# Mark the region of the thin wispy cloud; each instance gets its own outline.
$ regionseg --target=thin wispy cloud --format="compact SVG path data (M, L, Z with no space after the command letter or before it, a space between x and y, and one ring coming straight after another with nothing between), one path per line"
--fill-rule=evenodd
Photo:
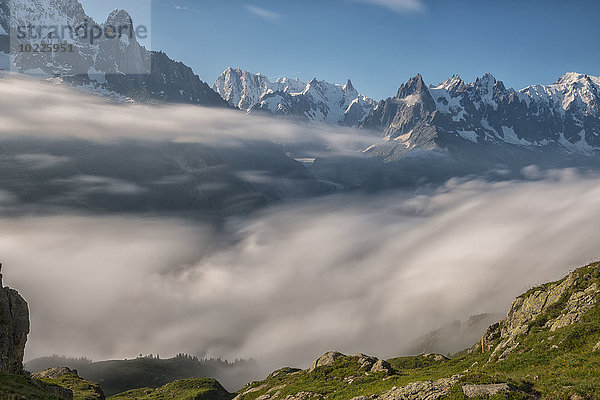
M244 7L250 12L255 15L263 19L268 21L273 22L280 20L282 17L282 15L278 13L253 5L245 5Z
M358 0L358 1L384 7L398 13L419 12L425 10L425 6L422 0Z

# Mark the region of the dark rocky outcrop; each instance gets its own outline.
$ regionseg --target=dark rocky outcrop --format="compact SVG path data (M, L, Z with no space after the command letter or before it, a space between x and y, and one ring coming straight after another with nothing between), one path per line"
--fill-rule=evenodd
M30 327L29 316L29 310L27 302L21 297L17 291L6 287L2 288L2 275L0 272L0 372L19 373L23 371L23 359L25 346ZM2 264L0 264L0 271L1 273Z

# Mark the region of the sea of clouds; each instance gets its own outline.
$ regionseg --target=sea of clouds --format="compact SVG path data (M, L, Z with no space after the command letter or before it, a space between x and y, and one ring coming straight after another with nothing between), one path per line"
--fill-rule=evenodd
M222 228L181 218L62 213L0 217L0 259L4 264L5 284L18 289L30 303L32 326L27 348L27 359L53 354L108 359L152 353L167 357L180 352L227 358L253 358L259 362L256 379L281 366L307 367L320 354L333 349L348 353L364 352L381 357L399 356L409 341L448 322L484 312L506 312L513 298L534 285L561 278L572 269L600 257L597 228L600 221L600 177L569 170L542 171L532 166L523 171L523 181L489 182L477 179L456 179L435 190L422 193L395 191L372 194L344 193L282 204L248 216L229 219ZM342 149L368 139L352 131L318 130L235 113L184 106L153 107L116 105L86 97L59 86L25 80L0 80L0 139L21 135L51 137L83 137L98 140L133 137L220 142L250 136L281 142L317 142ZM9 192L0 191L0 202L19 203ZM38 166L55 160L37 155L33 159ZM34 104L37 110L26 110L25 104Z

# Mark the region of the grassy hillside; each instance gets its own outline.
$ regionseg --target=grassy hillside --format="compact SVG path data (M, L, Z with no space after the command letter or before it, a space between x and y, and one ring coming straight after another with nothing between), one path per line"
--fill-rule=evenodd
M129 391L110 397L109 400L169 400L173 399L182 400L230 400L234 397L222 387L219 382L213 379L205 378L199 379L187 379L174 382L155 389L150 388L138 389Z
M546 399L600 399L600 306L598 302L600 290L600 264L596 263L579 269L563 280L532 289L515 301L508 316L497 328L497 334L485 343L485 349L480 343L462 354L450 359L441 356L427 355L387 359L393 370L388 373L373 373L361 366L358 356L345 356L337 358L330 364L303 371L286 368L273 373L263 381L250 383L239 392L240 400L277 400L291 396L295 399L351 399L358 396L378 396L382 398L421 399L417 394L412 395L398 394L404 388L418 387L414 382L439 381L439 385L448 384L450 389L431 394L427 399L466 399L463 388L468 385L505 384L509 391L490 397L497 399L541 398Z
M34 371L55 367L66 367L77 369L79 376L93 382L97 382L107 396L138 388L156 388L171 382L184 379L202 377L214 377L218 378L226 373L234 371L243 375L248 375L254 365L254 361L244 361L230 362L214 359L201 359L184 355L168 359L163 359L144 357L128 360L118 360L95 362L77 359L68 359L61 357L48 357L31 361L24 366L28 369Z
M508 399L587 400L600 399L600 263L595 263L573 272L561 280L532 289L515 299L504 321L490 326L479 343L451 358L433 354L393 358L384 361L360 354L350 357L332 351L317 359L309 370L286 368L275 371L262 381L249 383L237 392L237 400L424 400L477 398ZM233 395L227 392L215 379L182 379L157 388L136 389L114 395L109 400L231 400ZM0 392L12 395L1 399L30 399L55 400L61 398L49 392L44 383L21 376L0 374ZM46 381L71 389L78 400L99 400L90 389L93 385L68 376ZM145 359L139 359L127 364L127 371L134 370L141 375L165 376ZM110 368L115 377L123 373L118 363Z
M31 379L25 375L18 375L2 373L0 371L0 400L64 400L65 396L59 395L63 392L60 387L46 384L40 381Z
M68 374L59 377L56 379L41 379L42 382L57 385L70 390L73 392L73 400L105 400L105 396L99 386L80 377L75 374Z

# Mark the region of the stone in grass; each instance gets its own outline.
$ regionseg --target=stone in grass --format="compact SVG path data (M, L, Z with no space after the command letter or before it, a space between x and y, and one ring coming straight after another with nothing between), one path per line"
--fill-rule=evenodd
M468 398L472 398L486 396L491 396L502 393L506 393L512 391L511 386L506 383L501 383L499 384L493 384L471 385L464 385L462 388L464 395Z

